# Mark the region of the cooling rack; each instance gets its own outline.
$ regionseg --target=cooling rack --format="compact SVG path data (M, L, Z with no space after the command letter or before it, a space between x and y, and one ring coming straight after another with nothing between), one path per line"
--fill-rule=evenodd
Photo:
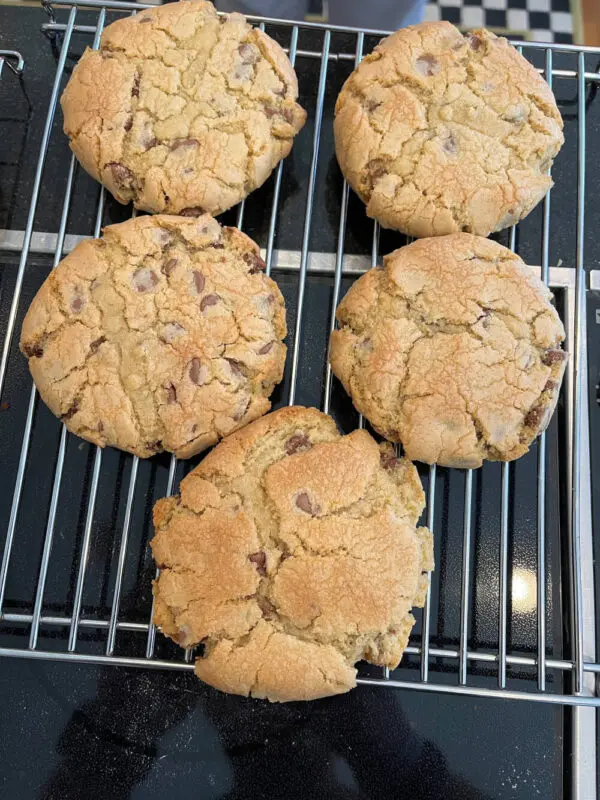
M567 348L571 355L559 407L550 427L524 458L512 464L487 464L477 471L419 468L428 499L424 519L436 539L436 569L402 664L395 672L360 666L359 683L382 687L573 705L573 753L594 768L595 734L596 680L600 667L596 660L587 350L586 291L599 275L586 269L586 218L594 199L586 184L586 165L600 155L599 141L588 136L588 119L600 79L600 49L514 42L564 99L566 145L556 165L556 186L536 212L500 240L520 253L552 290L567 331ZM4 498L0 505L0 656L191 671L193 655L164 640L152 625L151 507L157 498L176 491L180 479L193 465L163 455L147 461L84 443L72 435L40 403L16 344L26 306L49 270L83 238L128 214L80 171L65 145L56 101L84 44L97 48L103 27L112 19L148 7L137 3L82 0L46 6L50 19L42 28L53 41L57 64L41 138L25 230L0 230L0 253L11 263L3 289L7 313L1 318L0 401L15 414L0 414ZM290 157L280 164L266 185L225 217L259 241L268 271L279 281L288 306L289 358L283 385L274 397L275 405L301 403L321 406L346 432L363 423L354 413L327 365L327 343L338 301L354 279L406 240L374 225L338 173L333 156L331 121L335 99L345 77L385 32L256 18L255 22L283 44L296 68L309 120ZM36 225L41 201L56 204L55 226L43 231ZM43 175L60 158L61 177L49 186ZM578 776L574 786L576 797L592 797Z

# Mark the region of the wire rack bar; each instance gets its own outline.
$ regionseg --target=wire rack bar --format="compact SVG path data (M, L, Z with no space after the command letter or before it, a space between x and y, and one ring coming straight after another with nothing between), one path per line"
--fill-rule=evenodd
M466 471L464 497L463 542L462 567L461 608L460 635L459 678L459 683L465 686L467 679L467 660L468 638L469 606L470 576L471 523L472 495L472 489L473 471L470 469Z
M337 306L339 302L343 265L349 195L349 185L344 178L342 188L339 226L335 268L329 329L330 337L335 327ZM325 391L322 409L324 413L329 414L333 377L329 356L329 343L326 364ZM362 59L364 44L364 36L361 32L357 37L355 59L354 63L356 68Z
M149 618L147 644L146 647L146 658L151 659L154 653L156 633L156 627L153 623L155 604L155 597L153 593ZM172 455L170 462L166 490L166 496L171 496L173 492L177 462L176 456ZM157 581L161 571L157 567L154 580Z
M118 0L61 0L57 5L69 7L75 4L82 8L104 8L113 10L132 11L137 11L147 8L154 8L155 4L148 4ZM325 24L318 22L302 21L302 27L321 31L340 32L378 36L386 36L393 32L388 30L360 28ZM585 52L595 53L600 52L600 48L557 43L552 45L555 51L564 52ZM265 17L247 14L246 18L254 22L262 22L290 27L298 23L291 20L272 17ZM547 43L524 41L515 41L514 44L533 49L546 49ZM55 22L53 12L53 3L43 0L44 4L51 16L51 23Z
M501 689L506 688L507 640L508 598L508 523L509 501L509 463L502 464L501 511L500 550L500 589L499 593L500 599L499 630L499 667L498 684Z
M537 513L537 634L538 656L538 689L543 692L546 688L546 554L545 527L546 499L545 491L546 477L546 434L544 430L539 438L538 449ZM549 238L550 232L551 188L546 194L543 203L542 238L541 269L541 280L547 286L549 282ZM552 50L548 48L545 53L545 76L551 91L553 87L552 60ZM551 166L547 174L551 176Z
M73 622L73 616L41 615L40 620L40 627L70 627ZM497 653L468 650L466 656L469 662L484 664L498 664L499 657ZM428 647L429 658L444 659L456 661L460 656L459 649ZM138 623L121 620L117 622L117 631L127 631L147 634L151 626L147 623ZM508 665L531 668L536 666L538 662L537 658L529 656L507 655L506 661ZM7 623L28 624L32 622L33 614L27 613L8 612L3 614L2 621ZM78 627L88 629L105 629L109 627L111 620L87 618L78 619ZM573 662L559 659L547 658L546 663L548 669L552 669L571 672L574 668ZM600 665L593 662L584 662L584 671L591 673L600 673ZM422 656L423 648L415 645L409 645L405 651L407 655ZM0 648L0 655L4 653L4 649Z
M298 373L298 367L302 330L303 309L311 229L311 225L318 159L325 93L328 62L327 56L329 51L331 36L330 31L325 31L323 39L321 64L318 87L313 139L313 145L306 206L302 244L302 251L297 296L297 310L292 359L292 364L289 397L289 404L294 406Z
M421 681L426 683L428 680L430 649L429 643L430 639L431 615L431 573L428 573L427 578L428 583L422 617L422 633L421 664L420 668L421 674ZM434 534L435 502L435 496L437 467L434 463L429 469L428 491L427 502L427 526L432 535Z
M137 475L140 457L134 456L132 460L126 505L125 516L122 530L115 583L111 607L111 612L106 647L106 655L110 656L114 653L115 640L122 587L122 583L129 535L131 523L131 519L136 487Z
M585 80L583 74L585 67L584 54L580 53L578 59L578 156L577 179L577 227L574 350L574 397L572 467L571 542L572 565L571 572L574 582L572 595L573 611L574 658L576 666L574 681L574 689L577 694L583 689L583 630L581 570L581 519L579 502L581 483L581 416L579 412L582 392L582 372L585 368L582 358L583 345L586 283L584 265L585 187L585 166L586 146L585 123L586 114L585 101Z
M358 685L364 685L408 689L463 696L527 701L557 705L564 705L600 708L600 698L557 694L481 688L472 686L460 686L437 684L370 678L357 678ZM3 656L17 658L28 658L37 660L78 663L100 666L110 664L125 667L163 669L169 669L179 671L193 671L194 665L189 663L157 659L149 660L142 658L119 656L97 656L79 653L67 653L39 650L29 651L16 648L6 648L1 651Z
M265 256L265 262L266 266L265 271L267 275L271 275L274 246L277 216L281 186L283 166L284 162L282 160L277 167L273 195L272 207L269 225L268 238ZM299 31L297 26L292 27L289 50L289 59L292 67L294 67L296 62L297 44Z
M352 53L340 52L330 52L327 59L333 62L350 62L354 60L354 56ZM63 32L66 27L65 23L44 23L41 27L43 32L48 33ZM578 75L576 70L554 69L552 73L555 78L576 79ZM297 58L308 58L317 60L321 58L321 52L311 50L299 49L297 52ZM85 25L75 25L74 31L82 33L93 33L95 30L95 26ZM586 81L593 82L600 82L600 73L587 71L584 74ZM544 74L545 70L541 68L536 68L539 74ZM288 48L283 48L285 52L289 54ZM527 46L534 43L528 43L525 45L521 44L520 46ZM246 15L248 19L253 19L248 15ZM302 23L302 27L305 27L305 23ZM516 44L513 40L511 44Z
M73 652L76 648L79 620L83 595L84 584L88 563L93 523L102 459L102 448L97 446L96 449L85 524L78 570L71 625L69 634L68 651ZM94 232L94 237L99 237L101 229L105 195L105 188L101 187L99 195ZM99 21L99 26L104 24L104 16Z
M54 529L66 449L67 433L64 423L61 429L60 442L55 470L51 500L43 548L41 564L37 585L29 644L30 650L36 647L45 586L54 534ZM71 156L56 249L53 262L54 269L61 259L71 199L76 164L74 156Z

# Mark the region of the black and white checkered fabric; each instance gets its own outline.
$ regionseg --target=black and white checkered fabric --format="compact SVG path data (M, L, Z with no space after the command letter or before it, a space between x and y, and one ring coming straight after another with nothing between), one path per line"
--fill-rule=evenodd
M568 0L429 0L424 18L429 21L446 20L466 29L485 27L497 32L510 33L529 40L564 43L571 43L573 38L572 19Z

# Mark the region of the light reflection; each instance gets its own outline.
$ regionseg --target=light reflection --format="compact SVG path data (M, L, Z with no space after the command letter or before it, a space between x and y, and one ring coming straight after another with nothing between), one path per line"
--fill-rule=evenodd
M523 569L515 569L512 576L512 604L513 610L522 613L530 613L536 609L537 601L537 585L535 572Z

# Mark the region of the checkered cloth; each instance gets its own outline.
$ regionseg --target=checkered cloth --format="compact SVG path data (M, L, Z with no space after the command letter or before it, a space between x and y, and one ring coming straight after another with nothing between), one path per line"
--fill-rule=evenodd
M498 32L516 34L518 38L526 38L537 41L564 43L572 43L572 19L568 0L431 0L426 8L425 19L429 21L446 20L466 29L485 27Z

